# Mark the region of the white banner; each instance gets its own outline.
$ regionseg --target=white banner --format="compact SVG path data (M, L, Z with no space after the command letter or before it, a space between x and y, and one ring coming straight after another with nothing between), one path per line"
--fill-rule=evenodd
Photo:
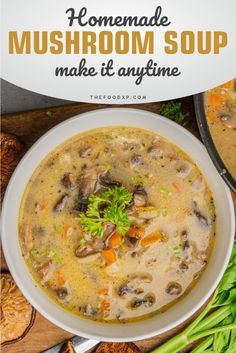
M156 1L120 0L116 2L105 0L98 1L90 0L83 1L69 0L43 0L39 1L25 0L2 0L2 77L11 83L32 91L54 97L77 101L107 103L143 103L177 98L203 91L236 77L236 19L236 0L201 0L195 1L183 0L179 1L167 0Z

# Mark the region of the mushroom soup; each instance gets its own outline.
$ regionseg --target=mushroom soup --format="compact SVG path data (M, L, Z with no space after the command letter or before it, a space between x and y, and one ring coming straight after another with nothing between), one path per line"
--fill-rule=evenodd
M219 154L232 176L236 179L236 79L235 79L209 91L205 92L205 107L207 120L211 135L214 143Z
M215 212L212 194L204 177L189 156L165 138L146 130L129 127L105 127L75 136L58 147L39 165L29 181L24 194L19 215L19 238L23 256L34 279L48 296L64 308L77 315L95 320L111 322L126 322L151 316L167 309L191 290L207 264L210 255L215 233Z

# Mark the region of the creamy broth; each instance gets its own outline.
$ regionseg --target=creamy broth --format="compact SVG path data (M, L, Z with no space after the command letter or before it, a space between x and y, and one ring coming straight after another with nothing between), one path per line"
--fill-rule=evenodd
M64 308L77 315L95 320L111 322L124 322L141 319L165 310L179 300L192 288L207 264L210 254L215 233L215 214L213 197L206 181L196 165L184 152L167 140L149 131L130 127L106 127L75 136L50 153L35 171L28 183L22 201L19 217L19 238L23 256L34 279L47 295ZM132 198L122 211L128 220L122 228L115 227L112 222L103 222L100 237L93 235L83 227L81 214L86 215L91 195L103 196L108 191L121 190ZM100 204L99 214L105 218L106 204Z
M205 107L208 125L211 133L212 138L218 152L229 171L236 180L236 80L232 80L218 87L208 91L205 94Z

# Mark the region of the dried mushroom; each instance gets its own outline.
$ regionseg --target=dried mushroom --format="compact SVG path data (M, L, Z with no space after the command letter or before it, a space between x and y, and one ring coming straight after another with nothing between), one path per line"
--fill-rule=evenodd
M9 273L3 273L1 277L1 345L9 344L21 339L26 335L33 324L35 316L35 310L25 298L16 285L13 279Z
M0 155L1 171L1 201L2 203L3 196L10 178L12 174L23 154L25 150L25 148L21 142L20 142L16 136L6 133L1 132L0 137L1 151Z
M138 347L135 344L131 343L110 343L104 342L100 344L96 350L95 353L140 353L140 351Z

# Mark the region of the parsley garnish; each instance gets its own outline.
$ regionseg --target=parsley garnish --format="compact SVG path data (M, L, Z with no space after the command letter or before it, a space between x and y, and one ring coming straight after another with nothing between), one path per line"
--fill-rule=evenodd
M188 113L183 113L181 109L182 102L177 102L171 101L161 105L160 110L160 114L172 120L181 125L186 125L187 121Z
M129 224L128 215L125 209L130 203L132 201L133 195L125 187L121 186L122 187L115 187L103 192L99 195L90 195L89 200L88 210L80 215L80 221L82 226L84 230L90 233L91 235L101 237L103 234L103 222L110 222L114 224L121 235L125 235L128 230L130 226Z

